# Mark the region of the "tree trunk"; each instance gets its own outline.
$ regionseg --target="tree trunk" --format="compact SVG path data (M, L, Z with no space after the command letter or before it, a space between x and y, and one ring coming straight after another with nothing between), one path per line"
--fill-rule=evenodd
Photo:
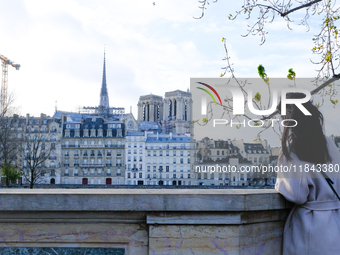
M33 189L34 181L34 175L33 177L34 171L31 171L31 178L30 185L30 189Z

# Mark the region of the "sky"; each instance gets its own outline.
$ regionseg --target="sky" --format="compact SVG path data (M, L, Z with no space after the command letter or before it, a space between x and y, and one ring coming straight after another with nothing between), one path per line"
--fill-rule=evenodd
M210 3L203 19L194 19L201 14L198 0L140 0L118 1L99 0L95 1L78 0L0 0L0 53L21 66L19 71L9 66L8 84L9 91L13 93L17 112L21 115L31 114L38 117L42 112L52 116L56 109L66 111L77 111L81 106L98 106L102 75L104 46L106 51L107 83L111 107L124 107L127 113L132 106L132 112L137 119L137 105L139 97L150 93L163 96L165 92L178 89L186 91L190 86L190 78L195 77L219 78L223 65L224 52L222 37L226 38L236 75L240 77L257 77L257 67L260 63L265 66L267 74L271 77L286 77L288 69L293 67L299 78L315 77L315 68L309 59L313 57L311 53L313 33L317 33L318 23L312 19L310 31L306 33L306 28L293 24L293 30L287 29L286 23L281 20L268 25L267 42L261 46L259 36L242 37L247 31L247 21L242 17L234 21L228 20L228 15L238 9L237 1L221 0L216 3ZM332 133L336 132L331 126L327 132ZM335 116L332 111L329 116Z

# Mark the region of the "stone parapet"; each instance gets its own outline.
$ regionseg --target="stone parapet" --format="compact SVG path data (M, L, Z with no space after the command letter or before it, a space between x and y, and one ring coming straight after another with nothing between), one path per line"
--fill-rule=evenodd
M98 189L38 189L34 190L20 189L0 189L0 247L7 247L116 247L125 249L125 254L242 254L280 254L283 225L291 206L286 202L283 197L274 190L248 189L244 190L204 189Z

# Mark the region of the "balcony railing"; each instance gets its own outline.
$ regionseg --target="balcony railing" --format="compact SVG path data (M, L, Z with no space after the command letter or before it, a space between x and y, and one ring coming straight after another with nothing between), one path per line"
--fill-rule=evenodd
M104 164L81 164L81 167L104 167Z
M106 146L102 145L96 145L86 144L88 145L83 144L79 146L82 148L103 148Z
M123 145L111 144L106 144L105 147L110 148L123 148L126 147L122 144Z
M62 148L77 148L81 146L78 145L61 145Z

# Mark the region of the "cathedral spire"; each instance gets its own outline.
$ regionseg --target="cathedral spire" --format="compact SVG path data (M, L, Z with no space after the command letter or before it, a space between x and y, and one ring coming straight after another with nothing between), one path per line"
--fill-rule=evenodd
M108 113L109 111L109 100L107 88L106 79L106 60L105 55L106 57L105 49L104 47L104 56L103 71L102 82L100 96L100 100L99 111L102 113Z

